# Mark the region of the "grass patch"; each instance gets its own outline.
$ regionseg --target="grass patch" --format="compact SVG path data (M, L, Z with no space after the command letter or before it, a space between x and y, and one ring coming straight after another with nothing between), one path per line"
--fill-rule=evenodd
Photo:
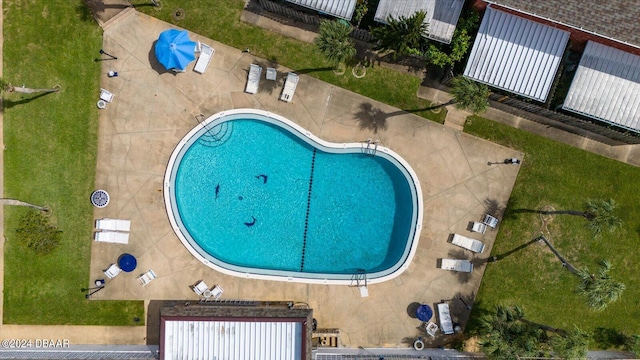
M373 66L367 69L367 75L360 79L353 77L349 68L345 74L340 76L335 75L331 69L331 65L326 62L314 45L306 43L242 22L240 18L245 3L240 0L203 0L201 1L164 1L161 11L149 6L138 6L137 10L204 36L239 49L249 48L254 55L277 63L292 69L298 73L305 74L376 100L404 110L410 110L418 115L439 123L444 123L446 111L435 113L427 110L419 111L430 107L433 103L415 96L422 80L417 77L379 66ZM183 10L184 18L176 21L173 15L178 8ZM134 0L134 5L148 4L148 0Z
M614 199L619 205L618 214L625 224L614 233L604 232L600 238L594 238L583 218L567 215L556 215L550 227L553 244L568 261L578 268L585 267L596 273L600 259L608 259L613 263L612 278L627 285L621 299L599 312L588 308L584 297L575 292L580 280L565 269L547 248L536 243L497 262L488 264L477 298L478 302L473 311L470 326L474 328L475 320L486 311L492 311L496 304L519 305L525 309L528 318L533 321L569 330L574 324L593 333L611 332L640 333L640 323L632 320L640 317L640 274L634 270L638 260L638 246L640 239L638 220L640 216L640 193L637 189L637 180L640 176L638 168L479 117L469 117L465 128L466 132L521 151L526 154L492 252L493 256L504 253L540 235L539 215L520 211L517 209L539 209L545 205L551 205L557 210L583 210L586 199ZM602 348L613 347L618 344L596 339L595 346Z
M67 324L134 325L134 318L141 318L140 325L144 323L143 301L88 301L80 289L89 285L89 270L91 253L93 209L89 199L95 180L98 111L96 107L99 85L100 64L94 62L102 43L101 29L93 22L83 21L76 1L12 2L4 1L4 78L13 84L36 88L47 88L59 84L63 88L60 92L41 96L35 95L5 94L4 107L4 163L5 196L49 207L52 211L52 221L63 231L60 245L50 254L38 256L32 251L16 243L15 230L26 209L5 206L5 233L4 324Z

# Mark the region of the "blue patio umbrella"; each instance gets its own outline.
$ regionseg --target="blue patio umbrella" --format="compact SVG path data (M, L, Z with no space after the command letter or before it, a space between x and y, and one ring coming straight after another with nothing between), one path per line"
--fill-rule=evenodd
M426 322L430 320L433 315L433 311L429 305L423 304L416 309L416 317L420 320L424 322Z
M168 70L175 69L183 71L189 63L195 60L195 51L196 43L190 40L187 31L183 30L169 29L161 33L155 47L155 53L157 60Z
M118 266L125 272L130 272L134 270L137 266L137 260L133 255L126 253L120 256L118 260Z

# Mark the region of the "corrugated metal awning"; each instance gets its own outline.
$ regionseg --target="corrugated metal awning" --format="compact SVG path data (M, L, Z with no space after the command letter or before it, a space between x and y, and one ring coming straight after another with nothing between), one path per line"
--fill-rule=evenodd
M285 0L292 3L336 17L348 20L351 20L356 4L357 0Z
M389 16L395 19L402 17L409 17L421 10L426 12L425 23L429 23L428 33L427 37L447 44L451 42L458 20L464 4L464 0L380 0L375 15L374 20L381 23L386 24Z
M612 47L589 41L582 56L563 106L564 109L618 125L636 132L640 131L640 56L628 53Z
M179 359L209 360L228 359L297 360L303 359L302 350L303 346L302 341L303 323L299 322L275 321L237 321L195 320L165 320L164 325L164 359L168 360Z
M569 32L538 23L488 7L485 12L481 25L464 72L464 76L485 84L545 103L549 93L569 38Z

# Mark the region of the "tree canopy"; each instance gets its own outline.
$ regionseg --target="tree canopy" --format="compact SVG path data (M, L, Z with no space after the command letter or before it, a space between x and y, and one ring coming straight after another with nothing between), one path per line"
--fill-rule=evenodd
M374 50L392 51L394 59L401 55L420 54L421 49L427 42L425 37L428 33L428 24L424 22L427 14L423 11L419 11L409 17L402 16L396 19L390 16L386 19L387 25L372 29L371 33L378 43L374 48Z
M353 58L356 54L356 49L350 35L353 29L351 25L343 21L329 20L323 20L320 24L319 34L314 41L314 43L327 60L335 65L346 62Z
M604 310L609 304L618 300L626 288L624 284L613 280L609 274L612 267L611 263L607 259L600 262L601 267L597 274L592 274L586 269L582 269L578 270L578 275L581 280L578 291L587 297L587 304L591 307L597 310Z
M483 112L489 107L488 98L490 94L490 91L486 85L484 85L462 76L453 77L451 84L451 94L453 97L452 103L459 109L470 110L475 114Z
M19 242L39 254L47 254L54 250L60 242L62 231L58 230L57 226L50 223L50 218L39 212L31 210L26 213L21 219L18 227L16 230L16 236Z

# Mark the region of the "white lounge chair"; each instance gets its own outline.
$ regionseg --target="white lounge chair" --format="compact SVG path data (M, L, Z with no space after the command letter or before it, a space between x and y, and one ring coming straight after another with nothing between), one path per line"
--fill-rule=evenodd
M290 72L287 76L281 96L280 100L288 102L291 102L295 93L296 88L300 77L296 74Z
M192 287L193 290L197 295L202 296L203 296L205 292L209 290L209 288L204 281L199 281L197 284Z
M219 299L222 295L224 291L223 288L218 285L216 285L211 289L209 290L210 292L211 297L216 298L214 299Z
M437 304L440 323L440 327L445 335L453 334L454 330L452 320L450 313L449 304L444 303Z
M455 259L441 259L441 264L440 268L447 270L462 272L467 272L469 273L473 271L473 264L469 260Z
M484 218L482 222L488 226L495 229L498 223L498 219L489 214L485 214Z
M138 277L138 279L142 286L146 286L148 284L157 277L153 270L148 270L148 271Z
M203 74L206 70L208 66L211 59L215 53L215 50L211 46L204 44L200 44L200 53L197 61L194 67L194 71Z
M98 231L100 232L95 232L94 237L95 241L100 242L115 243L124 244L128 244L129 234L125 232L105 231Z
M484 249L485 245L481 241L474 239L469 238L458 234L453 234L452 244L456 245L476 253L482 253Z
M96 220L96 229L101 230L115 231L130 232L130 225L131 221L129 220L113 219L109 218L100 219Z
M473 222L473 225L471 230L472 232L476 232L484 234L486 232L487 226L486 224L479 222Z
M255 64L251 64L250 69L248 74L247 83L245 88L245 92L252 94L257 93L261 75L262 71L262 67Z
M360 294L360 296L364 298L369 296L368 287L367 285L361 285L363 286L359 286Z
M104 275L111 279L112 279L115 277L122 271L117 264L112 264L108 269L104 270Z

